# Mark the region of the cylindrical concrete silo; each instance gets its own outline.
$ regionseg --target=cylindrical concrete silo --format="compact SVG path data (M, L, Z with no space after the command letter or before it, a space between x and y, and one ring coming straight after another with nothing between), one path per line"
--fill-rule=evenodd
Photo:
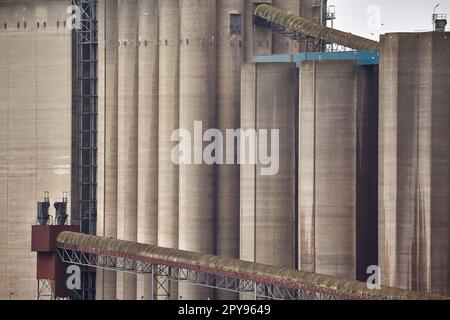
M167 248L178 248L178 243L179 183L178 166L172 162L171 155L175 143L171 141L172 133L179 128L179 85L180 17L180 0L159 0L159 7L159 120L159 130L158 193L158 245ZM169 287L165 288L169 291L170 299L178 299L177 282L171 282Z
M449 249L450 245L449 232L449 184L450 90L450 33L430 32L426 33L385 34L381 40L380 89L379 216L379 254L381 271L384 271L383 284L414 290L429 291L444 295L450 295Z
M138 0L138 31L138 113L138 201L137 242L151 244L157 244L158 228L158 124L158 68L158 0ZM137 286L137 299L151 299L151 277L146 275L139 275Z
M318 24L326 25L327 13L327 0L300 0L300 15ZM299 43L299 48L301 52L314 51L320 51L324 49L323 47L317 47L317 40L313 39L308 39L302 38ZM277 0L281 2L284 0Z
M283 35L279 33L273 32L272 49L272 54L291 54L299 52L299 45L298 41L291 39L289 35ZM272 2L273 6L286 12L298 15L300 14L300 4L301 0L273 0Z
M301 64L300 76L299 167L299 269L307 271L353 279L359 276L363 277L368 266L377 263L376 252L376 188L375 183L377 175L376 155L377 141L377 105L378 73L376 67L358 67L354 61L326 61L322 62L306 61Z
M245 13L243 16L244 20L244 61L247 63L251 63L254 55L270 55L272 51L272 32L264 28L258 28L254 27L253 18L253 14L256 7L258 3L271 3L271 0L267 1L263 1L245 0Z
M7 209L8 203L7 191L8 171L8 90L9 51L8 42L9 38L8 33L0 29L0 206ZM0 299L4 300L8 298L7 293L8 289L7 268L7 224L8 210L1 210L0 213ZM0 19L5 21L7 13L3 6L0 6Z
M301 16L319 24L325 24L326 22L327 4L327 0L300 0L300 12ZM282 2L284 0L273 0L278 2Z
M241 171L241 259L273 265L296 267L295 223L296 219L296 189L295 185L296 171L296 137L297 81L296 68L294 64L267 64L246 65L243 67L241 124L243 129L258 129L257 139L252 142L255 148L257 164L253 166L247 152ZM249 148L251 133L247 132L241 139L246 139L246 152ZM266 154L272 157L270 163L264 163Z
M216 109L216 0L182 0L180 4L181 10L181 23L180 27L182 44L180 54L180 127L190 132L193 139L202 140L202 134L194 135L194 121L200 121L204 131L215 127ZM215 220L216 216L215 193L215 167L202 163L203 147L201 141L197 141L196 146L193 150L192 164L182 164L179 169L180 178L179 193L179 248L204 253L215 253ZM213 298L213 290L205 288L197 287L183 283L180 287L179 296L183 299L202 299Z
M118 230L117 235L119 239L137 241L137 196L138 190L137 186L138 174L138 18L138 0L119 0L118 7L118 31L119 39L118 62L118 178ZM136 275L117 273L117 298L123 300L136 300Z
M117 66L118 60L118 44L117 13L118 5L117 0L99 0L98 8L99 23L98 27L99 35L98 58L99 62L98 67L98 94L99 117L98 122L98 165L97 232L101 236L117 238L117 177L118 135L118 72ZM97 274L96 298L100 300L112 300L116 298L116 272L98 269Z
M218 30L217 39L217 127L224 135L227 129L235 130L240 128L240 89L241 65L243 61L243 30L244 0L237 1L219 1L217 5ZM217 169L217 218L216 222L217 238L217 246L216 251L217 255L235 258L239 258L239 209L240 168L234 156L238 153L236 146L231 155L234 163L227 163L228 154L223 152L225 165L219 165ZM236 299L237 295L222 291L218 291L218 299Z

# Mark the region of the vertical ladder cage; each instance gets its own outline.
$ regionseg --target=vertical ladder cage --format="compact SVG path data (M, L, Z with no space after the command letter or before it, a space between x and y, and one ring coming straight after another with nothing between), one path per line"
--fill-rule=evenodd
M74 119L75 133L74 141L76 145L74 152L76 162L74 176L76 180L73 185L76 190L73 203L75 207L74 216L75 223L80 224L80 232L92 235L96 234L97 208L97 138L98 104L98 37L97 0L72 0L75 13L80 13L78 28L73 29L74 46L73 50L74 58L74 72L76 79L74 79ZM82 286L80 295L83 300L95 300L95 271L85 268L82 273Z

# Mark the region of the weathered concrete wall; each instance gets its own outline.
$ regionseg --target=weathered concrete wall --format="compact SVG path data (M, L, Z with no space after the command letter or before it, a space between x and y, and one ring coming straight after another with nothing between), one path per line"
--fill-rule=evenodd
M279 171L273 175L261 175L261 168L265 167L258 161L256 165L246 162L241 168L241 181L240 204L241 208L240 259L261 263L293 267L296 263L295 241L296 197L296 188L295 184L296 172L296 120L298 89L297 78L297 70L294 64L256 64L243 66L242 87L241 122L242 129L268 129L268 151L273 153L271 141L271 129L279 129ZM246 159L250 150L246 145Z
M376 209L376 165L378 89L378 73L376 67L358 67L355 62L339 61L333 62L329 61L319 62L306 61L301 64L300 71L299 167L299 266L301 270L348 278L364 277L366 268L370 265L376 264L376 257L369 253L376 251Z
M70 1L42 1L30 3L16 2L6 4L0 2L0 91L0 299L9 299L12 292L12 299L35 299L37 294L36 289L36 255L30 252L31 241L30 226L35 223L36 202L42 199L44 191L50 191L51 201L61 200L63 190L70 194L71 142L71 31L63 27L67 17L66 11ZM53 207L50 214L54 215Z
M450 70L450 33L415 33L413 34L387 34L381 38L380 101L379 205L379 255L384 284L418 290L430 291L445 295L450 293L449 256L449 176Z

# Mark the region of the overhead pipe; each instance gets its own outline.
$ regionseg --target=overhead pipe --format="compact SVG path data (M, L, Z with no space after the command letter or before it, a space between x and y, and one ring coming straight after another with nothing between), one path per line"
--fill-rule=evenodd
M380 48L379 42L375 41L352 34L320 25L297 15L285 12L268 4L261 4L255 9L254 16L255 16L280 26L290 31L299 33L334 44L340 45L357 50L379 50Z

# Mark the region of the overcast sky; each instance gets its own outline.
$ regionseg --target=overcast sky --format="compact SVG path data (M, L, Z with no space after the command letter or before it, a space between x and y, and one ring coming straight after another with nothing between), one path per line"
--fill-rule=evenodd
M401 32L432 31L432 17L433 9L436 4L440 3L440 6L436 9L436 13L446 13L450 18L450 0L328 0L328 5L336 5L336 13L335 28L374 39L378 39L380 34L391 32ZM447 25L447 31L450 31L450 25Z

